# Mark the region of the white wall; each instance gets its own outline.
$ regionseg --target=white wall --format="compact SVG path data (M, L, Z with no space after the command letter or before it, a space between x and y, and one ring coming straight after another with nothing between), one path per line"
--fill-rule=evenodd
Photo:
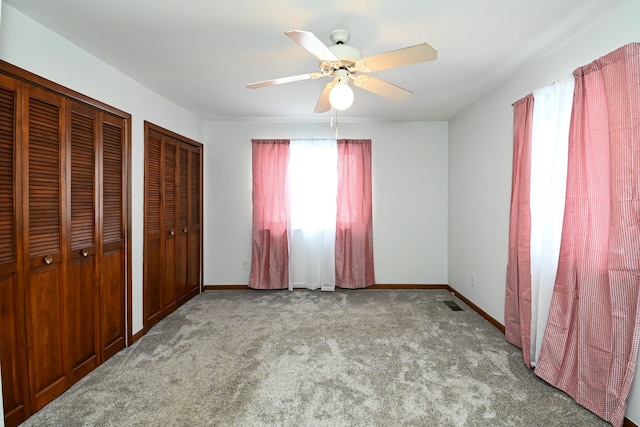
M132 114L132 226L133 334L143 328L142 295L143 225L144 153L144 120L150 121L158 125L199 141L203 141L203 125L195 116L166 100L102 61L84 51L8 5L2 4L2 25L0 29L0 59L74 90Z
M513 111L510 104L536 89L551 83L569 74L575 69L625 44L640 40L640 1L630 0L612 13L603 17L601 21L544 58L530 64L528 68L508 80L451 121L449 132L449 283L504 325L504 301L508 238L509 211L511 180ZM640 380L637 374L628 404L627 417L640 425ZM476 287L471 286L471 273L477 274Z
M383 284L447 284L447 149L448 127L446 122L367 122L363 123L340 123L338 138L360 138L372 140L374 248L376 282ZM207 125L206 132L204 192L216 196L205 198L204 281L205 285L248 284L249 272L241 270L242 262L251 260L251 138L335 138L335 129L330 127L327 117L327 122L315 123L233 122L214 122Z

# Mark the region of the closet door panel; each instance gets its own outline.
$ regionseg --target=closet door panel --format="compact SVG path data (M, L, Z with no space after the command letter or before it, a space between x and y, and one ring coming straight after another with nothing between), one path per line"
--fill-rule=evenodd
M68 277L66 281L67 287L65 303L66 315L66 326L68 333L69 348L68 353L68 362L71 367L73 375L73 382L78 380L99 365L99 348L97 344L98 333L96 329L97 319L97 303L98 303L95 272L95 252L85 257L74 253L70 261Z
M5 425L17 425L28 417L28 388L26 368L26 355L24 337L22 286L19 271L21 263L21 255L18 250L21 245L20 236L17 230L21 225L16 201L20 195L20 180L15 177L20 176L20 162L16 161L18 157L17 143L20 130L17 126L17 118L21 116L18 107L18 88L22 86L15 80L0 75L0 358L2 365L2 391Z
M125 347L126 342L125 337L125 333L126 329L124 312L125 296L124 290L125 284L121 278L125 275L123 258L124 250L122 247L113 247L110 249L108 244L106 246L101 266L104 279L102 284L104 289L102 293L102 339L103 361L109 358Z
M99 362L98 326L99 322L99 286L96 268L97 251L96 246L97 237L96 159L97 110L76 102L69 102L70 180L70 238L67 242L69 255L65 297L66 322L69 344L69 361L73 374L73 380L76 381L97 366Z
M126 323L125 306L126 284L125 263L125 227L124 206L126 205L124 172L125 168L124 121L120 118L105 114L102 119L102 237L103 243L102 252L101 275L101 343L104 361L126 346Z
M51 266L31 268L29 274L30 289L28 289L27 303L29 307L27 321L29 332L27 337L29 342L29 351L28 355L31 392L34 400L34 410L40 409L60 394L70 386L70 379L66 364L63 327L64 321L62 286L59 267L61 260L57 259Z
M162 291L164 284L162 213L162 135L154 130L149 130L146 139L145 190L145 213L144 280L144 312L145 328L150 328L162 318Z
M163 305L163 317L175 310L177 302L176 269L177 233L177 220L176 216L177 202L177 160L178 162L177 142L173 138L163 137L164 159L163 169L164 181L164 204L163 208L164 236L164 285L162 297Z
M176 280L178 303L180 305L187 301L189 296L188 279L188 256L189 248L188 244L189 232L189 147L185 144L180 144L178 151L179 152L178 173L178 194L177 239L176 262Z
M191 298L200 292L201 282L201 209L202 206L201 201L202 196L201 177L202 163L201 149L197 147L191 147L189 155L189 166L188 183L189 199L188 203L189 207L188 222L189 220L188 233L188 248L187 273L188 291Z
M26 180L25 190L24 217L29 222L24 226L28 259L25 271L25 296L30 388L35 411L39 409L69 387L70 380L66 362L66 336L64 316L64 265L62 244L65 232L63 220L64 214L63 192L65 178L62 173L64 116L62 109L65 101L61 96L28 86L25 113L27 126L23 126L23 154L29 171L23 175Z

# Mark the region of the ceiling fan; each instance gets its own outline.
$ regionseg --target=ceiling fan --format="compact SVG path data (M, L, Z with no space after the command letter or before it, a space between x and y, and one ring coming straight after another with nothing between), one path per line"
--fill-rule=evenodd
M328 111L333 107L337 110L343 110L349 108L353 101L353 93L348 81L352 81L355 86L397 102L402 102L411 97L412 92L372 76L367 73L418 63L435 60L437 56L437 50L427 43L423 43L362 59L362 53L356 48L347 44L349 37L348 31L341 29L336 29L330 33L330 38L335 44L328 47L311 32L299 30L286 31L285 34L309 52L319 60L320 71L316 72L268 80L247 84L247 88L255 89L274 85L324 77L333 77L332 81L325 86L313 112L320 113Z

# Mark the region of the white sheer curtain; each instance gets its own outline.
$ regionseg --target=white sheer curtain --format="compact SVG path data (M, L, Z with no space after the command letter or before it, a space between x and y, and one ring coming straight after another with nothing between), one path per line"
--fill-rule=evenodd
M332 292L335 288L335 243L336 221L337 179L337 144L335 140L291 140L289 158L290 212L290 231L289 290L296 288L319 289Z
M531 307L532 311L531 328L531 365L535 366L539 356L549 313L557 270L565 203L569 129L575 80L572 75L544 88L534 91L534 105L532 133L530 194L531 218Z

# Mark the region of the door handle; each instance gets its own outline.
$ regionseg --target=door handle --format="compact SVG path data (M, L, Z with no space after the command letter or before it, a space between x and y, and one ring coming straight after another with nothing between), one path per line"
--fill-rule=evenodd
M170 230L169 233L170 236L174 236L175 235L175 231L174 230Z
M188 231L186 227L185 227L181 230L185 233Z
M53 262L53 258L52 255L48 255L44 257L44 263L48 265L49 265Z
M81 252L81 254L83 257L87 257L88 256L88 252L87 249L83 249Z

